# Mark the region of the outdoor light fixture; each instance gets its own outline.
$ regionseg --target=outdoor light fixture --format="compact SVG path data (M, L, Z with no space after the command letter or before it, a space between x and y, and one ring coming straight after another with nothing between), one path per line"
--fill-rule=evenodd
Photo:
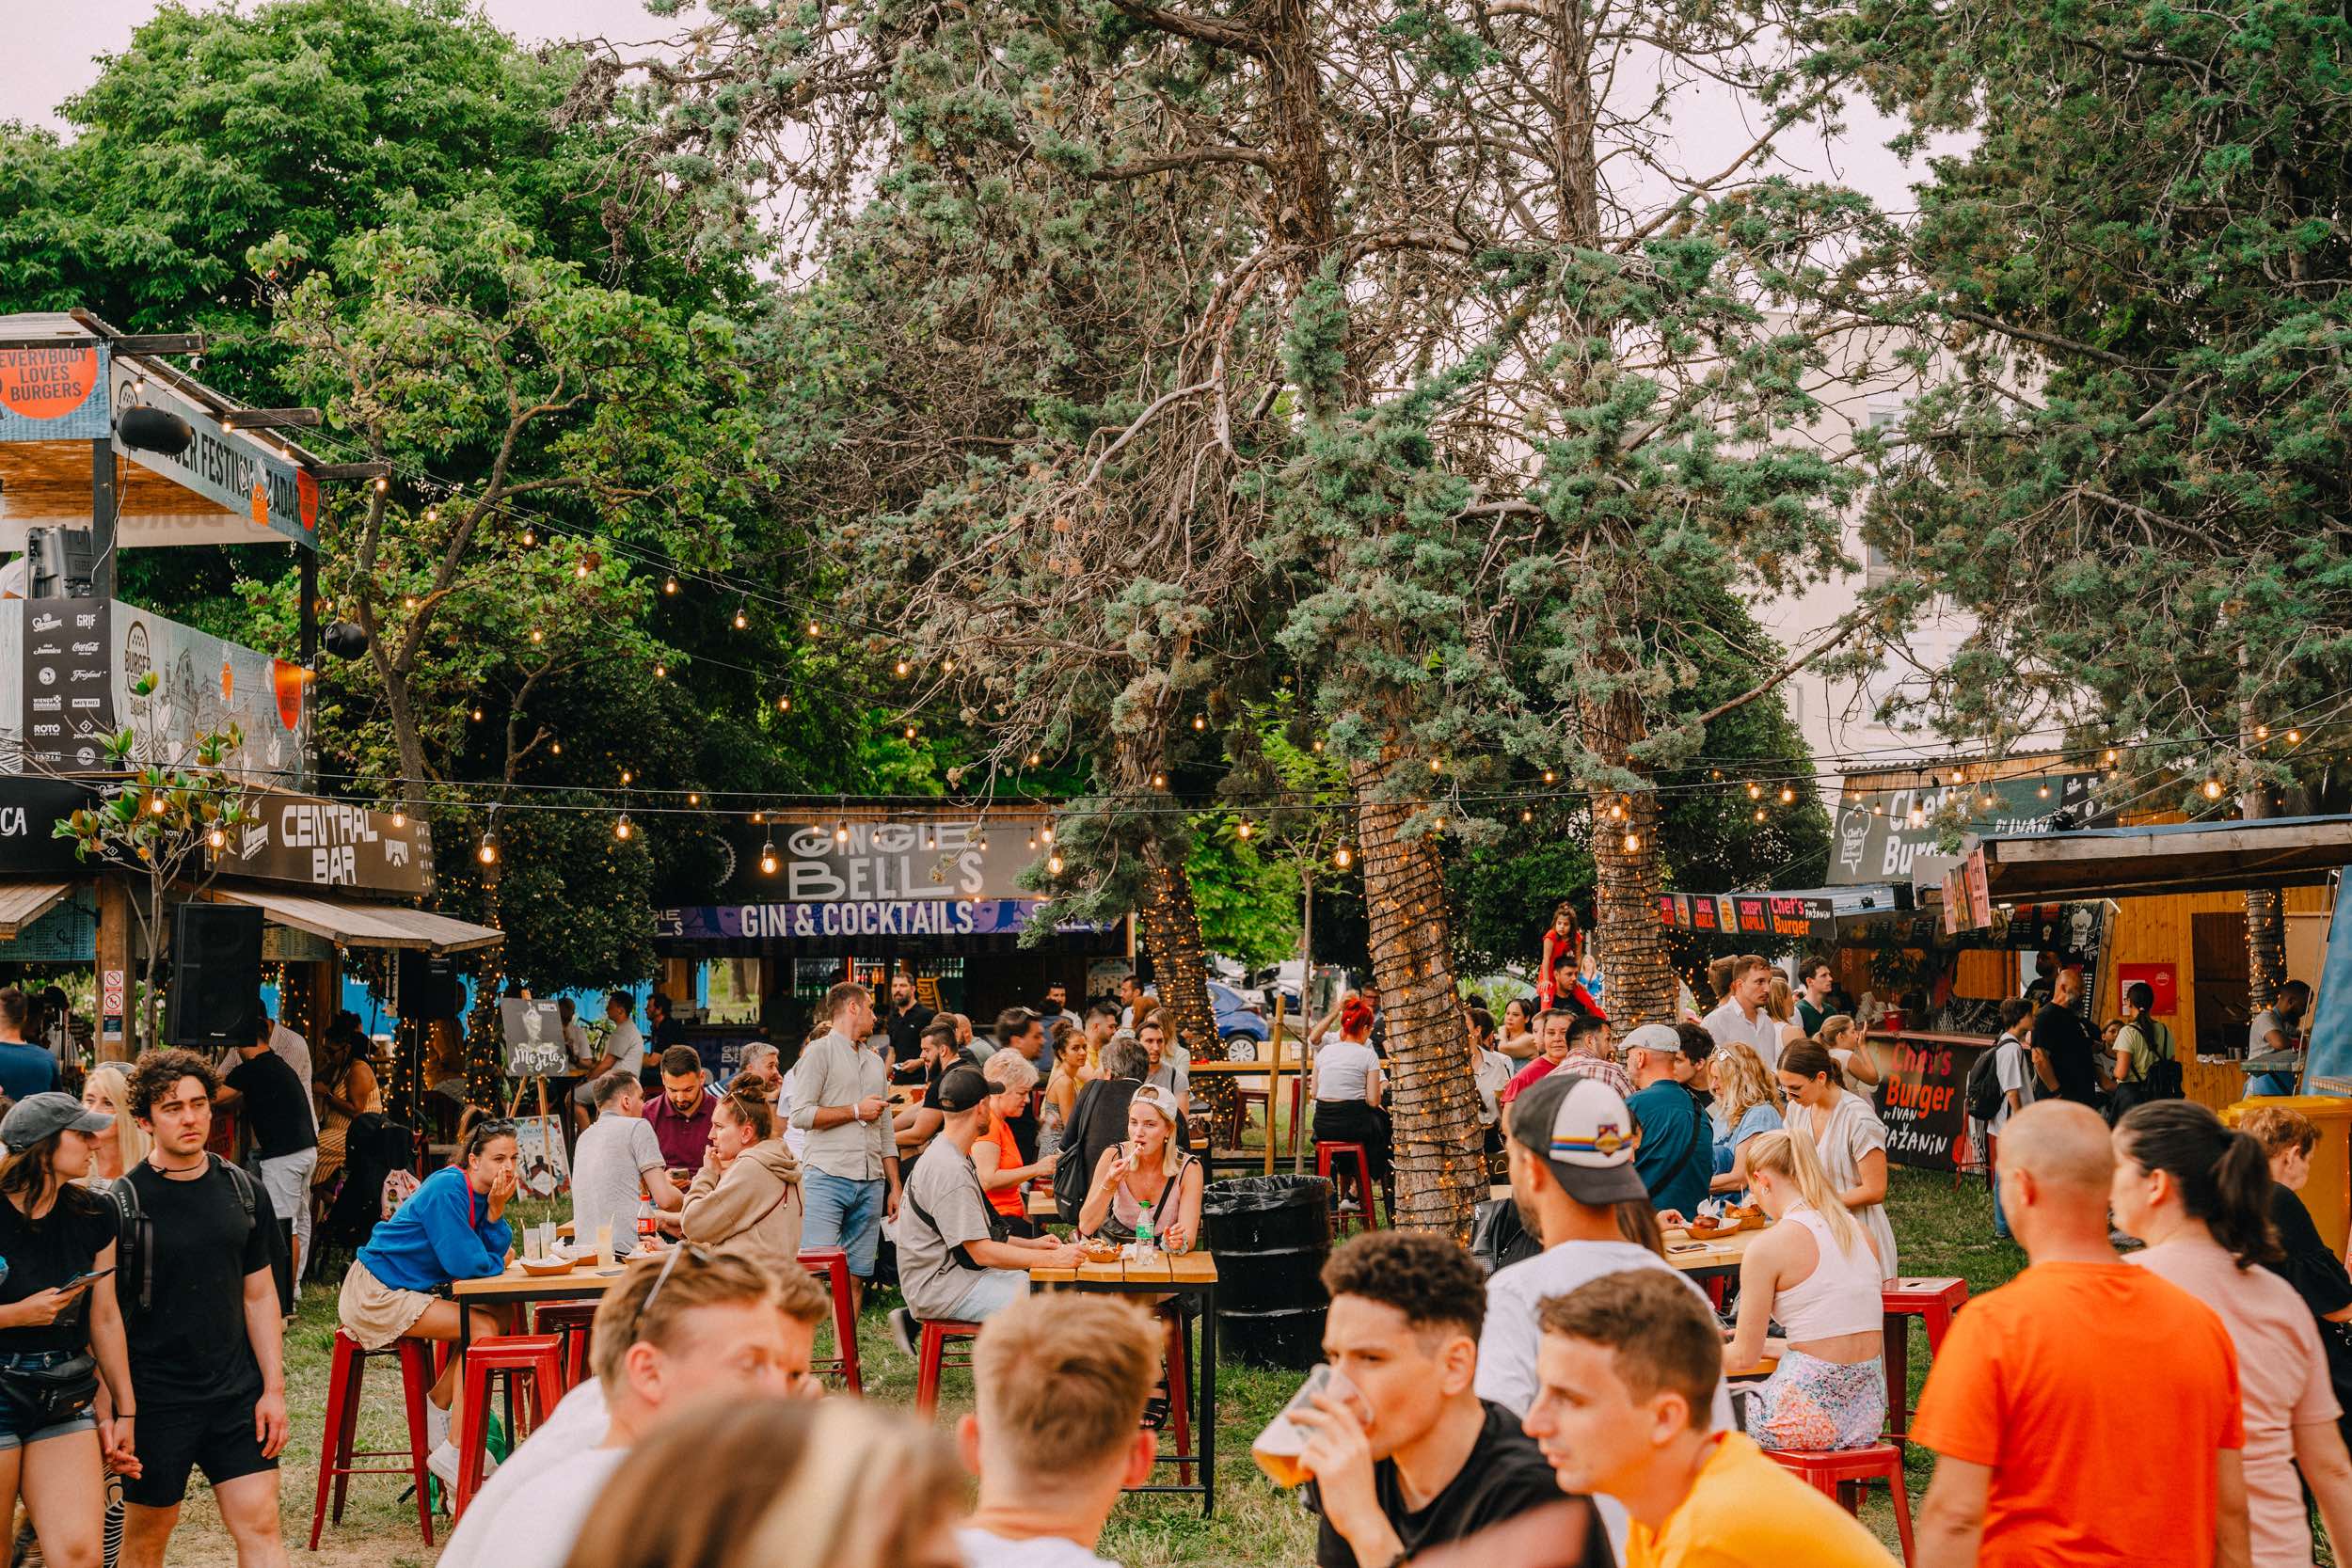
M1638 852L1642 846L1642 839L1638 832L1629 832L1624 835L1623 847L1626 852L1630 853Z
M1343 845L1337 848L1334 854L1334 863L1337 868L1343 871L1352 865L1354 856L1346 846Z
M849 840L849 832L845 821L837 819L834 831L834 837L836 845L846 845Z
M1238 838L1246 841L1251 837L1254 832L1253 824L1246 818L1237 824L1235 832Z
M1762 795L1762 786L1758 784L1752 782L1747 785L1747 792L1751 800L1760 800Z
M778 712L788 712L790 707L790 700L787 696L780 695L777 699L776 705Z
M221 828L216 825L208 832L207 842L212 850L219 851L227 847L227 835Z
M391 825L397 829L405 828L407 820L406 815L404 810L395 809L390 815Z
M372 641L365 628L354 622L339 620L330 623L321 632L322 644L327 653L342 659L355 659L366 654Z
M1056 876L1060 875L1064 868L1064 860L1057 852L1049 856L1048 863L1049 873Z
M733 626L739 630L745 629L748 625L747 615L743 608L739 607L733 617Z
M1759 825L1767 821L1767 812L1761 807L1757 807L1753 816L1753 820Z
M771 839L764 842L758 863L760 871L764 874L771 875L774 874L778 867L778 861L774 845Z
M476 853L477 862L485 866L494 865L500 859L501 848L499 836L495 830L487 830L482 836Z
M698 792L690 792L689 797L690 805L698 807L700 803L700 796Z
M620 775L620 782L624 786L633 782L633 775L630 770L623 769Z
M627 813L622 813L615 821L614 833L616 839L626 841L632 837L634 829Z
M657 661L653 669L653 673L656 678L666 678L667 673L666 662Z
M664 594L674 595L679 591L679 584L675 576L665 578L663 589Z
M2217 800L2223 793L2223 786L2219 781L2215 779L2209 779L2202 784L2202 791L2207 800Z
M1152 788L1164 788L1168 783L1165 774L1155 772L1150 780Z
M1050 845L1054 843L1056 838L1056 831L1050 824L1041 829L1041 835L1045 842Z
M1926 814L1922 807L1915 803L1906 814L1907 826L1917 830L1925 825Z
M1790 786L1784 786L1780 792L1779 799L1784 805L1793 803L1796 795Z

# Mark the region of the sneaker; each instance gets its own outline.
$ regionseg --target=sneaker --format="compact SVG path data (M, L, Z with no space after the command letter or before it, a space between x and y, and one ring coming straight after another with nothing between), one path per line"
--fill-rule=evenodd
M919 1355L918 1346L919 1325L908 1308L901 1307L891 1309L887 1318L894 1341L910 1359L917 1359Z
M1336 1212L1343 1213L1355 1213L1360 1212L1360 1206L1356 1199L1351 1197L1340 1199L1336 1207Z
M431 1474L436 1477L452 1495L455 1494L459 1471L458 1455L453 1443L443 1438L428 1454L426 1464Z
M451 1445L451 1418L447 1410L433 1403L428 1400L425 1403L425 1413L428 1449Z

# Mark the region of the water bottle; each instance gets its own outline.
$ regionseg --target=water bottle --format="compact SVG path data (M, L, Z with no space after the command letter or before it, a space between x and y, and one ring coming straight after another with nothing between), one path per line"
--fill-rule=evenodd
M1141 1201L1135 1229L1135 1244L1139 1254L1148 1255L1155 1250L1152 1222L1152 1205L1148 1201Z

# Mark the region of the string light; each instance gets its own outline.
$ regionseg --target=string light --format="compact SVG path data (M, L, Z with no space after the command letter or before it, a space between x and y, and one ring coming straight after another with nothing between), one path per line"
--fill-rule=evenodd
M427 522L438 522L438 507L430 505L426 509L425 515Z
M739 605L733 618L733 626L739 630L746 629L748 626L748 619L746 610Z
M1333 858L1335 866L1343 872L1353 864L1353 855L1348 847L1342 845L1335 850Z
M470 710L470 719L477 722L482 721L485 716L483 709L477 706Z
M834 827L833 835L836 845L847 845L849 838L849 831L845 821L837 819Z
M2299 744L2302 737L2299 729L2290 729L2287 733L2286 738L2290 745Z
M910 673L910 666L907 660L901 659L896 662L895 673L898 676L903 678Z
M1433 756L1428 761L1428 769L1433 775L1442 772L1442 759Z
M1763 791L1760 784L1751 782L1747 786L1748 797L1753 800L1761 799Z
M1041 829L1041 836L1049 846L1056 841L1056 829L1049 823Z
M2207 779L2202 785L2202 793L2207 800L2218 800L2223 793L2223 784L2217 779Z
M750 816L750 821L755 825L764 824L767 820L768 814L763 810L755 810Z
M227 834L218 825L212 827L207 835L207 841L210 847L215 851L223 849L227 843Z
M1761 824L1767 820L1767 813L1763 807L1757 807L1752 816L1755 822Z
M1925 825L1926 817L1925 808L1915 802L1906 813L1906 822L1911 829L1919 829Z
M1519 814L1519 819L1523 824L1532 822L1534 815L1532 809L1523 807Z
M389 487L389 482L387 478L379 476L373 481L373 487L376 493L381 494L385 493Z
M563 750L562 745L560 741L551 741L551 754L560 755Z
M951 658L943 659L942 667L945 673L953 673L956 668L955 661Z
M402 829L406 826L407 818L404 810L395 808L390 815L392 826L396 829Z
M1639 832L1629 832L1624 835L1623 846L1627 854L1638 852L1643 845Z
M1994 804L1994 799L1990 793L1979 796L1979 809L1990 811Z
M1207 727L1206 716L1197 715L1192 719L1192 727L1198 732L1205 731Z
M690 806L699 807L701 803L701 798L699 792L690 792L689 797Z
M2117 763L2119 759L2119 752L2113 748L2107 748L2104 753L2104 762L2107 765L2111 766Z
M1041 753L1033 752L1027 754L1025 765L1032 768L1039 766L1041 762Z
M778 867L778 861L774 845L771 839L763 843L758 863L762 874L773 875Z
M1781 790L1779 796L1780 802L1785 805L1791 804L1795 801L1795 793L1792 787L1785 785Z
M1248 818L1244 818L1237 825L1235 831L1237 838L1247 841L1254 834L1254 826Z
M904 728L903 734L905 740L912 742L917 738L917 726L910 724Z
M535 546L536 539L535 531L526 526L521 536L521 543L526 547Z
M679 591L679 585L677 579L673 576L665 578L663 591L665 594L674 595Z
M656 678L666 678L668 673L666 662L657 661L653 669L653 673Z
M623 769L619 776L621 784L625 786L633 782L633 773L628 769Z
M1047 864L1050 875L1058 876L1063 872L1065 863L1060 853L1057 852L1049 855Z
M1151 778L1151 786L1156 789L1165 788L1167 784L1167 779L1164 773L1155 772Z
M817 621L812 620L807 623L806 632L809 637L815 638L820 635L820 626Z
M152 815L161 816L167 812L167 806L165 797L159 792L149 797L149 809Z
M2256 727L2255 736L2258 740L2266 740L2270 735L2269 725L2261 724Z
M627 841L632 837L634 831L633 826L627 813L622 813L615 821L614 833L616 839Z
M1314 753L1321 754L1325 749L1325 743L1322 738L1318 737L1311 742L1311 749Z
M483 834L476 851L476 860L485 866L495 864L500 860L501 847L499 836L495 830L487 830Z
M776 701L776 707L779 712L788 712L790 708L790 700L788 695L779 695Z
M1556 773L1553 769L1548 768L1543 771L1543 782L1548 784L1555 784L1556 780Z
M2050 797L2050 791L2048 785L2044 784L2038 787L2038 798L2046 800Z
M529 638L530 641L536 645L544 641L544 630L536 626L530 629Z
M1443 833L1447 827L1447 819L1444 816L1440 815L1434 818L1434 829L1437 832Z

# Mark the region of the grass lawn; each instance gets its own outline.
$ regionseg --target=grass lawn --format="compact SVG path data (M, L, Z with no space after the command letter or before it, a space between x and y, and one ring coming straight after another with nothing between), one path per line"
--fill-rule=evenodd
M1292 1495L1265 1482L1248 1456L1248 1441L1287 1398L1296 1375L1227 1364L1220 1370L1218 1516L1203 1520L1196 1498L1131 1498L1120 1504L1104 1542L1104 1554L1132 1568L1214 1563L1241 1568L1293 1568L1312 1561L1313 1523ZM2023 1265L2022 1253L1992 1239L1990 1197L1980 1182L1955 1190L1949 1180L1898 1169L1889 1200L1904 1274L1966 1277L1974 1293L1998 1285ZM287 1344L293 1434L282 1473L285 1538L298 1555L308 1538L335 1309L335 1282L308 1285ZM422 1568L436 1554L418 1540L413 1505L397 1501L405 1483L397 1478L355 1477L344 1521L323 1534L318 1560L356 1568ZM882 1312L869 1309L860 1326L860 1351L868 1397L900 1406L912 1405L914 1367L892 1343ZM234 1555L206 1496L193 1491L169 1558L174 1564L231 1564ZM389 1447L401 1441L396 1385L389 1369L373 1371L361 1430L362 1447ZM970 1407L968 1373L948 1372L943 1415ZM1864 1517L1892 1544L1892 1515L1882 1494L1873 1495ZM1915 1325L1910 1357L1915 1393L1929 1363L1923 1337ZM1931 1472L1931 1457L1915 1450L1909 1471L1915 1502ZM820 1333L820 1354L831 1337Z

